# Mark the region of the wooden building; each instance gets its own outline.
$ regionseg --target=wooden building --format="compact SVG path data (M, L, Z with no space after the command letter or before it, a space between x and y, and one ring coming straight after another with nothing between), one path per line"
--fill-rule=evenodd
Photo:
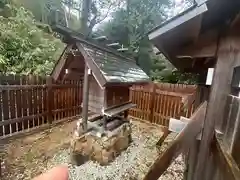
M61 57L57 63L52 73L52 76L55 81L59 81L77 79L83 79L84 83L83 88L82 117L77 123L77 127L71 143L71 155L72 163L79 165L90 159L98 162L103 165L105 165L111 162L123 151L128 147L131 142L131 129L129 121L127 119L129 109L136 106L130 102L129 95L129 87L135 84L147 83L150 79L143 70L137 66L134 60L108 47L93 40L84 38L83 36L65 27L60 26L56 26L55 30L63 34L67 46ZM95 113L89 117L89 113Z
M83 105L83 116L87 116L88 110L96 114L110 116L126 111L133 106L129 100L129 87L135 84L147 83L150 79L143 70L136 65L135 60L130 58L119 52L95 41L90 39L86 40L83 36L65 27L57 26L54 29L64 35L65 42L68 44L53 71L52 74L53 79L58 81L76 79L84 79Z
M190 119L188 124L173 143L153 165L145 179L152 180L157 179L164 171L176 155L182 152L189 158L186 162L187 172L185 178L189 180L232 179L240 179L240 173L239 169L240 165L239 156L240 149L239 108L239 89L240 43L240 1L236 0L196 0L193 6L188 9L184 12L160 25L149 32L148 37L152 42L169 60L174 65L183 72L199 73L206 79L208 68L214 68L212 84L210 87L210 95L206 102L200 106L199 110ZM201 132L200 141L195 139L199 132ZM205 109L207 102L207 108Z

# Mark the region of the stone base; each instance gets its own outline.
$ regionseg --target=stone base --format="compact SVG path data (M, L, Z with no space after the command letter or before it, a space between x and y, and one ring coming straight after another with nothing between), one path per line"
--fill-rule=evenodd
M89 160L93 160L98 162L102 165L106 165L113 161L118 155L128 147L131 141L131 130L130 125L129 123L125 123L119 127L115 130L110 132L107 132L105 136L101 137L97 137L94 132L89 132L79 137L75 136L71 144L71 155L72 163L76 165L80 165Z

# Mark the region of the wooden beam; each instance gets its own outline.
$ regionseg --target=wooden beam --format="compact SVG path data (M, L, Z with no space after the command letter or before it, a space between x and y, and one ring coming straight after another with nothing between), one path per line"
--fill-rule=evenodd
M224 127L222 127L223 123L224 109L228 94L231 93L231 83L234 67L239 66L240 64L240 37L233 35L228 32L226 36L221 39L219 49L217 54L218 58L213 79L213 84L211 87L211 91L210 96L207 113L204 125L203 132L202 140L201 140L198 158L198 162L197 167L195 173L195 180L200 180L204 179L204 177L206 170L206 163L210 154L209 150L214 134L215 129L222 133Z
M169 146L157 159L151 167L150 169L144 178L144 180L157 180L171 164L172 160L180 154L183 149L183 148L187 148L191 146L191 145L195 140L196 137L201 130L202 128L202 124L205 116L207 104L206 100L204 103L200 105L196 112L192 115L191 120L187 125L171 144Z
M136 107L136 104L128 103L126 104L120 105L114 108L109 108L111 109L104 110L104 115L111 117L116 115L120 113L130 109Z
M93 75L100 87L103 87L107 82L104 76L100 70L100 69L96 63L92 58L85 50L83 46L79 43L76 43L78 49L81 53L84 58L85 62L88 66L88 68L92 70L93 71Z
M86 63L85 64L84 80L83 89L83 105L82 112L83 126L83 130L86 131L87 131L88 127L87 129L88 113L88 109L89 93L89 77L88 70L89 70Z
M186 12L182 15L180 15L176 18L170 20L166 23L165 23L159 27L156 28L151 31L148 36L150 40L153 40L159 37L173 29L179 27L185 23L186 25L189 21L197 19L195 18L208 10L207 5L204 3L199 6L194 6L192 7Z
M54 67L52 72L51 73L52 78L56 81L59 79L60 75L62 72L64 67L67 60L67 56L71 49L72 49L73 45L72 44L67 46L66 46L58 61L55 65L55 67Z
M177 59L178 58L181 58L190 57L194 59L195 58L211 57L215 57L216 56L218 40L219 32L216 30L212 30L200 36L199 35L198 40L196 40L191 44L180 49L178 51L176 54Z

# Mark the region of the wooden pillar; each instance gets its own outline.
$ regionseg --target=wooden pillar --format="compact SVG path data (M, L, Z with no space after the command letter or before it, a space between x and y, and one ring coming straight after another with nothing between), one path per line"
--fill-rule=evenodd
M2 176L2 160L0 156L0 179Z
M106 130L107 128L107 116L104 115L104 110L107 109L108 106L107 101L107 90L105 87L101 94L103 98L103 107L102 111L103 119L103 130Z
M196 166L198 152L199 144L200 144L199 140L195 139L197 140L194 140L194 141L190 147L189 152L188 158L187 173L187 178L185 179L189 180L192 180L194 177L194 173Z
M84 77L83 92L83 102L82 115L83 125L83 129L86 133L87 129L88 113L88 109L89 93L89 70L86 63L85 66Z
M53 115L52 111L54 106L54 96L52 83L53 83L52 77L47 77L46 84L47 82L47 119L49 124L51 124L53 121Z
M206 163L210 155L210 146L214 135L215 129L220 131L224 128L222 127L223 121L224 109L227 97L227 96L231 91L231 83L234 67L239 66L240 64L240 38L237 34L235 35L229 32L227 36L221 38L217 56L218 57L215 69L215 71L211 88L210 96L205 120L203 130L203 134L202 139L200 145L198 159L197 167L195 171L195 180L204 180L204 175L206 171Z
M129 110L125 110L127 111L124 111L124 119L127 119L128 118Z
M154 83L151 85L153 86L152 89L153 89L151 95L151 101L149 102L151 102L150 106L150 110L149 121L152 122L153 122L154 116L154 103L155 105L154 101L155 103L156 89L156 84Z
M204 180L212 180L214 177L216 173L217 166L218 165L214 164L213 158L214 154L213 155L212 151L208 159L208 160L205 165L206 165L206 171Z

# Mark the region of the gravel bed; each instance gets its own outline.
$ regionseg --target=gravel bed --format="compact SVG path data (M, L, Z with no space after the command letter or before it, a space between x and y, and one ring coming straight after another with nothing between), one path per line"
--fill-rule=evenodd
M184 165L183 158L181 154L180 156L175 159L171 165L163 174L159 179L160 180L181 180L183 179Z
M152 126L145 129L146 124L141 123L133 121L132 124L132 131L133 129L132 137L133 141L126 151L122 152L122 154L116 158L114 162L107 166L100 166L97 162L89 161L84 164L80 166L75 166L70 164L70 150L66 149L62 150L57 153L48 161L47 165L47 169L48 169L60 164L64 164L68 165L70 173L70 180L111 180L109 179L120 180L124 179L127 180L138 180L142 179L149 169L151 165L157 157L159 153L158 149L156 148L156 144L160 137L161 137L162 133L158 127ZM173 163L164 174L160 179L163 180L171 179L172 180L178 179L182 179L183 165L182 158L180 155Z
M70 163L70 153L69 144L72 137L71 132L76 123L66 124L61 127L57 127L50 130L51 132L30 136L19 141L11 143L5 151L4 156L4 160L6 166L3 170L3 180L30 180L40 174L47 171L49 169L58 165L67 165L69 169L70 180L109 180L107 179L116 180L142 180L152 164L159 155L168 145L174 138L176 134L170 134L161 146L160 150L156 147L156 143L162 135L162 132L160 128L156 126L143 123L136 121L131 121L132 129L132 139L133 141L126 151L122 152L122 154L115 159L114 162L107 166L100 166L97 162L89 161L79 167L75 166ZM183 160L182 156L179 156L159 179L160 180L179 180L183 179Z

